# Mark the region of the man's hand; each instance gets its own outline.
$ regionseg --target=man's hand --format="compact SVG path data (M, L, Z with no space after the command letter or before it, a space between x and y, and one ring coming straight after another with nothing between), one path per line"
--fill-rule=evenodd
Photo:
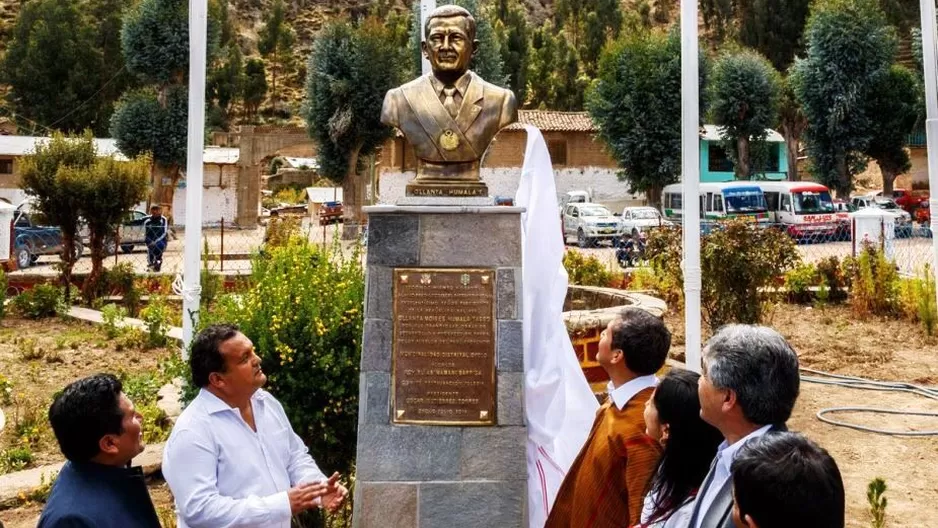
M341 506L349 491L339 482L340 474L336 471L325 483L327 488L322 500L322 505L326 508L329 513L335 513Z
M317 482L298 485L287 491L292 514L296 514L301 512L318 506L317 499L322 498L325 503L325 498L323 498L329 491L327 481Z

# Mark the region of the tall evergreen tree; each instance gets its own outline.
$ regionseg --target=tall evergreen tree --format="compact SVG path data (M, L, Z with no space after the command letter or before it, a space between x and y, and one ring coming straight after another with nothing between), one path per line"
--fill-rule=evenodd
M803 50L802 37L809 10L811 0L738 0L736 12L739 23L739 39L742 44L754 49L766 57L779 72L786 72L797 54Z
M865 168L867 160L865 153L873 137L875 117L866 112L865 101L870 98L872 89L883 75L887 74L895 58L897 46L895 32L887 23L882 11L874 0L822 0L814 4L805 33L806 57L796 61L791 75L794 91L807 119L806 139L815 179L835 190L840 197L848 196L854 185L854 175Z
M555 91L554 80L554 74L558 66L556 57L559 44L552 23L548 20L542 27L535 30L531 39L531 56L527 76L528 83L526 93L525 107L547 109L554 101Z
M879 165L882 175L884 196L892 196L894 183L897 176L908 171L911 167L909 155L906 149L908 137L917 121L922 94L920 84L915 74L903 66L893 65L885 74L880 76L874 84L866 101L866 113L872 117L872 137L865 153Z
M515 94L518 101L524 101L526 97L527 83L527 73L529 58L529 30L525 12L520 6L510 0L496 0L492 7L490 18L495 21L494 26L495 32L499 45L504 72L507 77L507 85Z
M267 86L265 65L263 61L257 58L253 58L248 60L245 66L245 70L243 90L243 96L246 114L248 118L252 120L256 119L259 107L266 98L268 86Z
M277 79L290 71L292 64L290 53L295 40L295 32L286 19L286 14L283 0L276 0L269 14L265 19L265 23L258 36L258 51L270 61L272 75L271 92L275 102L279 96L277 89Z

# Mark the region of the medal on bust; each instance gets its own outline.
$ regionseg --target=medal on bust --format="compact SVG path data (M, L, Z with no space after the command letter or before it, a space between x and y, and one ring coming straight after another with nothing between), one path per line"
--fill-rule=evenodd
M445 150L450 151L457 149L459 145L459 139L455 132L451 130L445 130L441 135L439 139L439 143L441 147Z

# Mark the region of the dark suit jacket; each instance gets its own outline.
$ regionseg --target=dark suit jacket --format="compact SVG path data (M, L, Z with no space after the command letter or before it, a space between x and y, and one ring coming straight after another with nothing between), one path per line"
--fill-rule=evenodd
M701 502L708 493L715 475L716 459L715 457L710 469L697 494L693 510L688 528L696 528L699 516L703 518L702 528L735 528L732 517L733 502L732 475L725 482L706 511L700 512ZM765 433L770 434L774 432L787 431L786 425L774 426Z
M427 74L386 93L381 117L382 123L399 129L413 146L417 157L426 161L438 163L446 162L459 163L479 160L495 136L501 129L517 120L517 103L513 92L488 83L470 70L471 79L457 116L453 118L445 109ZM459 139L459 146L452 151L440 147L439 138L445 131L452 131Z
M140 468L122 468L90 463L67 462L58 475L38 524L39 528L160 528L160 524L149 494Z

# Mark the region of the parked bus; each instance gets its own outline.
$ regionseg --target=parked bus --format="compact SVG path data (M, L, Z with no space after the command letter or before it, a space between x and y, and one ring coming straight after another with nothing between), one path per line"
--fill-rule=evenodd
M769 221L764 194L761 188L754 182L736 181L737 182L699 183L702 229L705 233L718 221L731 218L746 218L761 225L768 225ZM662 208L665 218L679 223L683 216L683 184L673 184L665 187L662 196Z
M805 239L830 239L837 230L839 219L829 190L826 186L812 182L758 182L765 196L771 222L794 238Z

